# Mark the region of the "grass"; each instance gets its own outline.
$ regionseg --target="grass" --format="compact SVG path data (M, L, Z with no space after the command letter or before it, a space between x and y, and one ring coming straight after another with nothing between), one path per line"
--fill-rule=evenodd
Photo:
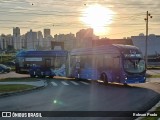
M155 74L157 75L147 75L147 78L160 78L160 74Z
M12 85L0 85L0 93L11 92L15 92L24 90L34 88L34 86L30 85L23 85L16 84Z
M160 67L158 66L156 67L147 67L147 69L152 70L160 70Z
M160 117L145 117L140 120L158 120ZM157 107L155 111L159 111L157 112L155 113L159 113L160 115L160 107ZM154 113L154 112L153 111L153 113Z
M17 84L13 84L11 85L0 85L0 93L11 92L24 91L22 90L31 89L35 87L36 86L29 85ZM27 78L10 78L0 79L0 82L31 82L38 81L38 79L34 78L29 78L25 77Z
M0 63L2 63L2 64L6 62L14 60L15 55L14 55L5 54L1 55Z
M40 81L36 78L33 78L26 77L22 78L8 78L0 79L0 82L29 82Z

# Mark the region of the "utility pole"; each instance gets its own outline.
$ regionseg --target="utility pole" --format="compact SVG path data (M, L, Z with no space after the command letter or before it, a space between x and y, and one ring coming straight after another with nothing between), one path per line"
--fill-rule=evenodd
M146 16L146 18L144 19L146 22L146 39L145 44L146 42L145 47L145 57L146 67L147 69L148 61L148 56L147 52L148 48L148 23L149 17L152 18L151 14L147 11Z

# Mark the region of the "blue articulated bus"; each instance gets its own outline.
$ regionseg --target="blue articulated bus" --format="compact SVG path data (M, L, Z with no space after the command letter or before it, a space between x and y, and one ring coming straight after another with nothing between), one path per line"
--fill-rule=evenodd
M37 51L32 50L28 51L21 51L17 53L16 58L16 62L15 69L16 73L21 73L19 74L25 73L29 73L31 77L43 77L47 76L51 77L56 76L66 76L66 64L68 53L67 51L61 50L57 50L41 51Z
M113 44L114 45L96 46L98 47L88 48L82 48L73 50L70 52L70 56L69 58L70 62L69 75L71 77L82 79L97 80L101 80L107 83L110 82L114 82L126 84L135 83L144 83L146 79L145 75L146 71L146 67L145 62L143 58L143 56L141 52L137 47L129 45Z

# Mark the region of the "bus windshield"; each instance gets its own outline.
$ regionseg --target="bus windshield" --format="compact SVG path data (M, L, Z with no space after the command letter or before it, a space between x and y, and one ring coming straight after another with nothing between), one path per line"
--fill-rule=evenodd
M131 73L141 73L145 71L145 61L141 59L126 59L124 62L124 68L126 72Z

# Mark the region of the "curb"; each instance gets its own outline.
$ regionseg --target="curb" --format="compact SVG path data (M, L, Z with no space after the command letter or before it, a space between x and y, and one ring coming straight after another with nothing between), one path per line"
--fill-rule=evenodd
M35 86L35 87L23 90L21 90L14 92L10 92L0 93L0 98L5 97L12 96L13 95L17 95L21 93L25 93L35 90L43 89L44 88L48 85L45 79L44 81L43 79L44 85L40 86Z

